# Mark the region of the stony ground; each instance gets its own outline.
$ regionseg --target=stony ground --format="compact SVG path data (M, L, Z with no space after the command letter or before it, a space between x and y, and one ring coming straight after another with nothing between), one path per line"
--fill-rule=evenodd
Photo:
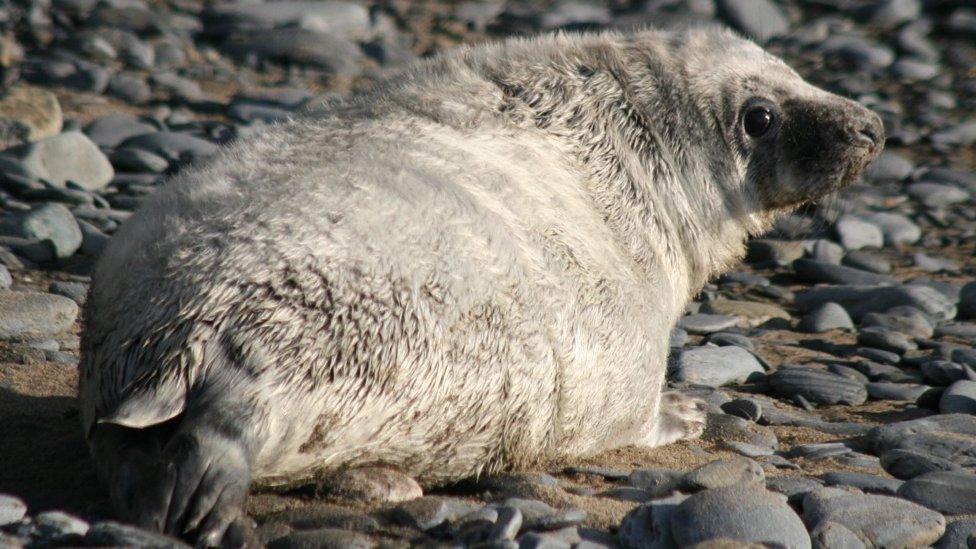
M391 471L373 470L277 490L256 490L247 506L258 528L248 541L278 547L355 547L446 544L491 547L865 547L976 547L976 282L976 112L976 12L970 0L790 0L772 5L766 0L651 0L633 3L380 1L207 3L200 0L14 0L0 6L0 445L0 529L0 546L179 546L179 542L115 523L82 441L75 395L79 318L94 260L120 223L174 171L213 152L216 145L288 117L316 95L354 92L389 70L461 43L554 29L597 29L719 21L758 39L816 83L859 100L882 114L889 136L887 150L857 187L785 220L771 234L750 243L748 262L706 288L674 331L670 385L703 397L711 408L704 438L652 450L625 448L575 463L553 463L544 470L485 478L456 486L422 488Z

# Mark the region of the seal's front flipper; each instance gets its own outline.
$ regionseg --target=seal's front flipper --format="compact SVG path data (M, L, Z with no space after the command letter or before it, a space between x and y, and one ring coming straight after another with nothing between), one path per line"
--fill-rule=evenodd
M704 430L706 422L706 403L700 399L689 396L676 391L662 392L654 427L648 444L653 447L668 444L679 440L692 439L699 437Z

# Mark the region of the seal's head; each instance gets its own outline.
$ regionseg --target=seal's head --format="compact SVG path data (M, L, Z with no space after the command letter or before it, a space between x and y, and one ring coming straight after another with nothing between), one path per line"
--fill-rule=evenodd
M770 210L792 208L840 189L854 181L883 148L884 130L881 120L876 114L855 102L820 89L806 82L784 63L751 42L724 31L703 31L680 34L679 54L685 62L687 82L696 90L691 96L709 98L700 107L709 112L730 146L742 179L757 192L762 209Z

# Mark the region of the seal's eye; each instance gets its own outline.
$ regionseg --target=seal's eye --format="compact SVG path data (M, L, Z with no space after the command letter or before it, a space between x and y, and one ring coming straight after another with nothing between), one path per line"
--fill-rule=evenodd
M755 107L748 110L745 114L743 120L744 129L750 137L757 138L767 133L773 125L774 115L767 107Z

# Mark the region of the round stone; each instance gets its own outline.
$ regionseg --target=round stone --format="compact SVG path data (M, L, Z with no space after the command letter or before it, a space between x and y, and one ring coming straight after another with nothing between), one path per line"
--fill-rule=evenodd
M78 315L78 305L69 298L38 292L26 292L2 290L0 294L0 340L31 335L40 336L50 336L64 331L70 327Z
M854 325L852 320L844 308L836 303L830 302L821 305L803 317L797 327L798 331L809 333L820 333L836 329L853 329Z
M807 494L803 501L804 520L814 528L825 522L837 523L854 532L857 537L877 547L920 547L932 544L942 536L946 523L945 518L939 513L902 499L888 496L857 494L834 488L822 488Z
M898 495L929 508L948 514L976 514L976 475L962 471L937 471L920 475L905 482L898 491Z
M43 89L21 85L15 85L0 95L0 150L6 148L56 135L61 131L63 122L61 107L56 96L50 92Z
M939 404L939 409L942 414L953 413L976 414L976 381L967 379L956 381L946 389L941 398Z
M109 161L96 145L81 131L66 131L66 132L4 151L0 166L5 171L13 170L15 174L36 180L43 179L55 185L64 187L69 180L87 190L98 190L106 186L113 178L114 171Z
M674 380L715 387L733 383L742 383L762 377L764 370L762 366L753 354L740 347L700 347L681 351L673 361L672 376Z
M801 549L811 547L810 538L802 521L788 505L784 496L770 492L759 486L746 484L730 486L702 491L690 497L678 506L671 516L670 525L674 540L680 546L684 547L708 540L724 538L747 542L760 542Z
M838 219L834 226L834 230L840 243L848 250L855 250L867 247L878 248L882 247L884 242L883 234L878 226L853 216L845 215Z
M712 461L690 471L684 475L683 484L686 489L696 490L709 489L742 484L749 484L764 485L765 475L761 466L753 460L745 457L736 457L728 459Z
M20 499L11 495L4 494L0 494L0 526L2 526L16 522L20 520L25 516L27 509L26 504Z

